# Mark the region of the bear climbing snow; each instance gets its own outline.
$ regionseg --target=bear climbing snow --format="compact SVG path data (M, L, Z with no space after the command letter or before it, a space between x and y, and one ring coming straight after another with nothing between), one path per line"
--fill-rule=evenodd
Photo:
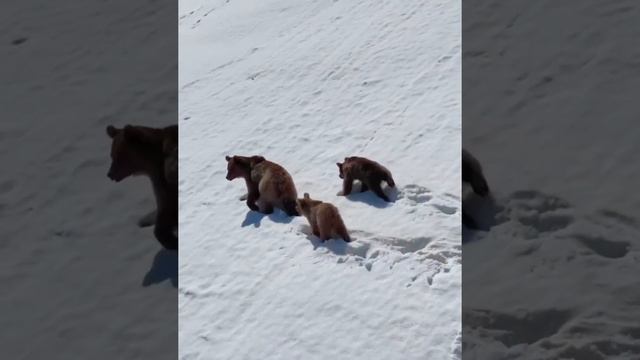
M303 198L297 200L297 209L309 222L314 235L320 238L323 242L332 238L340 237L347 242L352 242L347 229L337 208L331 204L317 200L311 199L308 193L305 193Z
M361 192L372 190L375 194L386 202L390 202L390 200L381 187L381 182L384 181L391 187L395 187L395 183L390 172L387 168L376 162L366 158L353 156L355 157L345 157L343 163L336 163L339 169L339 176L343 181L343 191L337 195L342 195L346 196L351 193L354 180L359 180L362 184Z

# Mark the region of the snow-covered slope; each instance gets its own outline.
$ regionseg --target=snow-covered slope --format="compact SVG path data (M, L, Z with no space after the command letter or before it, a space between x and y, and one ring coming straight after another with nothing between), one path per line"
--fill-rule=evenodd
M465 359L640 359L640 302L638 272L640 257L640 203L635 191L640 172L636 156L640 150L638 120L640 113L634 96L640 83L637 46L639 5L635 2L570 1L564 2L545 0L540 2L514 1L468 2L464 25L465 73L463 143L481 161L496 198L494 206L474 200L468 204L486 225L495 224L489 232L469 233L465 229L463 310Z
M460 7L457 1L342 1L246 0L218 1L180 0L180 237L179 342L181 359L453 359L460 357L461 254L460 231ZM303 217L287 218L280 212L266 218L250 211L238 198L247 191L242 180L227 182L225 155L248 155L259 154L288 168L301 194L336 204L356 241L350 244L334 240L322 244L309 234L309 226ZM350 155L362 155L379 161L393 172L398 188L395 203L385 204L368 192L347 198L335 196L342 186L335 163Z
M176 43L169 26L176 12L171 1L137 4L126 1L83 1L60 2L4 1L0 15L0 78L3 89L0 98L0 224L1 231L0 291L2 359L175 359L177 355L177 254L162 251L151 230L136 227L137 218L154 208L153 194L148 179L129 179L117 184L108 180L110 141L104 130L109 123L121 126L128 123L162 126L176 122L175 51Z

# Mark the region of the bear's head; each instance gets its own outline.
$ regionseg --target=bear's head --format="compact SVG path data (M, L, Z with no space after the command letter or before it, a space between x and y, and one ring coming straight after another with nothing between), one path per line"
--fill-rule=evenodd
M322 203L322 201L311 199L308 193L304 193L303 198L300 198L296 200L296 209L298 213L308 217L310 213L312 208Z
M132 175L145 174L149 174L157 161L162 161L163 154L162 153L163 139L151 128L127 125L122 130L110 125L106 129L107 135L112 139L111 152L111 157L112 161L107 176L114 181L119 182Z
M227 172L226 179L230 181L235 179L239 177L250 178L251 169L257 164L258 164L266 160L261 156L253 156L249 157L243 156L236 156L225 156L225 160L227 161Z
M346 164L354 160L356 158L352 157L345 157L343 163L339 163L341 162L336 163L339 169L339 177L342 179L344 179L344 173L345 169L344 168Z
M342 180L344 178L344 174L343 169L344 163L341 163L340 162L336 163L336 164L339 170L339 176Z

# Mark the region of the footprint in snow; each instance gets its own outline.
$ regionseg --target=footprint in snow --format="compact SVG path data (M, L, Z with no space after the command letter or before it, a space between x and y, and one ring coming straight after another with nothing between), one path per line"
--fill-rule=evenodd
M415 184L407 184L401 188L401 190L398 195L398 199L407 199L414 204L425 203L431 200L433 197L429 189L425 187Z

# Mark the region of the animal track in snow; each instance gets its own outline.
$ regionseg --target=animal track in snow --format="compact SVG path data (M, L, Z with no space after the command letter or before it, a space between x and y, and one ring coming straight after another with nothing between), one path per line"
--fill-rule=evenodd
M636 354L640 353L640 345L631 343L621 342L611 339L602 339L604 340L590 341L580 345L570 345L559 354L562 358L573 359L604 359L622 356L619 358L628 359L630 354Z
M448 193L444 193L444 196L451 199L458 201L460 201L460 196L454 194Z
M401 238L389 236L380 236L364 231L354 230L350 232L355 235L361 235L353 238L358 240L383 245L402 254L413 253L417 252L425 248L432 240L430 237L419 237Z
M555 233L570 227L576 220L573 214L573 209L568 202L558 197L531 190L514 192L508 199L504 211L510 218L523 226L533 229L538 233ZM598 235L583 232L561 235L561 237L574 239L591 252L605 258L615 259L625 257L631 248L628 241L618 239L614 240ZM637 223L635 219L611 210L601 210L586 218L589 224L604 226L609 233L612 229L624 229L631 230L634 234L637 229ZM615 232L620 234L620 230Z
M616 259L624 257L629 252L630 244L623 241L611 241L598 236L586 235L574 235L575 238L586 247L596 254L606 258Z
M426 188L419 185L413 184L408 184L401 188L398 194L398 199L403 199L405 198L409 200L414 203L425 203L431 200L433 196L432 196L430 191Z
M604 209L597 212L595 216L591 216L589 220L600 225L602 225L609 229L614 228L620 229L621 228L626 228L634 231L634 232L638 230L639 226L638 220L626 215L617 212L612 210Z
M450 269L449 259L459 256L459 252L429 247L434 239L424 236L403 238L388 236L380 236L368 232L356 230L351 231L353 242L347 243L339 239L322 242L312 234L308 225L303 225L300 230L314 246L314 249L326 248L328 254L338 255L336 262L339 264L354 263L368 271L372 271L377 263L381 262L386 263L389 270L393 270L396 265L412 258L417 262L412 265L408 265L413 273L410 277L408 287L419 279L425 279L430 286L435 276L440 273L448 273Z
M458 208L457 207L440 204L434 204L433 207L439 210L443 213L447 215L451 215L455 214L458 210Z
M337 255L344 256L351 256L364 259L367 258L367 254L371 247L370 243L355 240L348 243L340 239L331 239L323 242L316 236L312 234L311 229L308 225L302 225L300 230L314 246L314 249L325 248Z
M564 229L573 223L574 219L571 215L536 213L533 213L525 215L519 217L519 221L524 225L534 228L540 232L552 232Z
M566 201L558 197L533 190L521 190L513 193L505 199L483 199L472 195L465 203L465 208L469 209L470 214L473 218L490 227L509 222L527 229L529 233L534 234L556 232L570 227L575 221L573 210Z
M520 344L532 344L542 339L550 337L557 333L571 318L571 312L565 310L550 309L545 310L531 311L520 314L515 314L496 312L489 310L468 310L463 313L463 322L469 327L481 332L493 333L496 339L504 344L507 348Z
M396 238L390 238L380 238L379 240L387 243L402 254L413 253L423 249L433 240L428 237L418 237L406 239Z
M433 198L431 191L425 187L415 184L407 184L399 190L397 200L404 199L409 200L410 204L414 206L416 205L430 202ZM458 212L458 206L440 202L436 204L432 204L433 207L442 213L448 215L452 215ZM452 200L459 203L459 198L451 194L446 194L442 197L445 201Z
M560 209L566 209L570 207L569 203L561 198L534 190L521 190L513 193L509 198L516 203L519 207L524 209L535 210L539 212L548 212Z

